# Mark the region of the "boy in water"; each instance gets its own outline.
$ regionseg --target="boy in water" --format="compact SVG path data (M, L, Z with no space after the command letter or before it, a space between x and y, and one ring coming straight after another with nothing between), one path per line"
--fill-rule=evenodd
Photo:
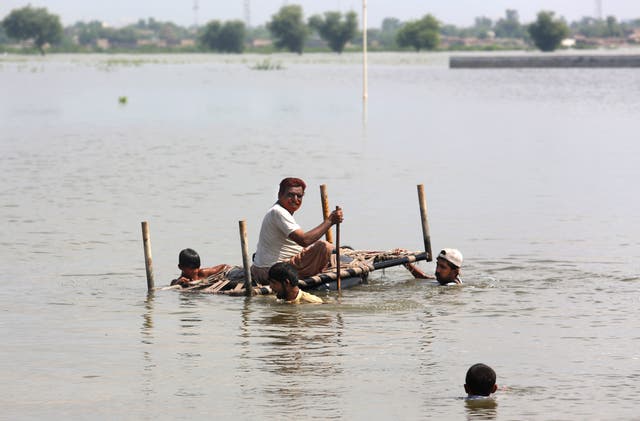
M221 264L213 267L200 268L200 257L195 250L188 248L182 250L179 255L179 262L178 266L181 272L180 276L176 279L172 280L171 285L179 285L182 287L187 287L195 284L209 277L220 273L231 267L225 264Z
M441 250L436 260L435 278L436 278L440 285L457 284L462 284L462 281L460 277L460 271L463 260L462 254L458 249L446 248ZM433 277L426 274L419 268L411 264L405 264L405 266L415 278L424 279L433 279Z
M305 292L299 289L298 284L298 274L296 268L291 264L284 262L279 262L270 267L268 274L269 284L272 290L276 293L276 297L287 303L293 304L306 303L322 304L323 300L316 296Z
M465 390L468 395L468 398L473 398L488 397L497 390L496 379L496 373L492 368L482 363L478 363L470 367L467 372L464 386Z

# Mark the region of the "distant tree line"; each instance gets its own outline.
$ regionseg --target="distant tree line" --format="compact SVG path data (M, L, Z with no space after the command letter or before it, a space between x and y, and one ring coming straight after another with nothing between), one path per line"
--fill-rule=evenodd
M98 51L104 49L142 50L147 49L175 49L199 51L216 51L224 53L240 53L253 46L254 41L263 40L262 45L272 43L271 47L260 47L294 52L300 54L306 49L328 49L339 54L348 48L358 49L363 36L358 27L358 15L353 11L345 13L330 11L312 16L305 20L302 6L293 4L281 7L265 25L248 29L243 22L238 20L224 22L213 20L200 27L182 27L170 22L161 22L151 18L119 28L112 28L99 21L78 22L63 29L59 17L45 9L28 6L12 10L0 23L0 46L17 41L26 42L43 54L48 47L57 48L57 51ZM438 21L434 16L427 14L421 18L404 22L392 17L385 18L380 28L368 28L367 35L370 48L382 50L433 50L453 45L457 39L500 40L520 40L522 45L532 45L544 51L553 51L567 36L580 36L586 38L626 38L640 28L640 19L621 22L611 15L605 19L584 18L570 24L550 11L541 11L533 23L521 24L517 10L507 9L504 16L496 20L478 16L471 27L458 27Z
M609 16L604 19L596 19L589 17L583 17L580 21L571 23L570 28L572 33L581 35L590 38L615 38L628 36L630 34L640 27L640 18L629 22L620 22L613 16Z
M137 23L118 28L109 27L99 21L92 21L87 23L78 22L64 30L67 37L76 39L79 45L87 47L97 47L99 39L108 41L109 45L116 47L131 48L138 46L140 41L161 41L168 46L176 45L180 44L181 40L189 38L190 34L189 29L182 27L170 22L160 22L150 17L148 20L140 19Z

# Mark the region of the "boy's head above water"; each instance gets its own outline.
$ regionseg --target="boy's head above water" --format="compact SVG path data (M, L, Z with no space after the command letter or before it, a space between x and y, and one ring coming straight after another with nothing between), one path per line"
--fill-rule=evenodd
M492 368L482 363L478 363L470 367L467 371L464 388L468 395L473 396L489 396L497 390L496 379L496 373Z
M178 265L180 269L195 269L199 268L201 264L200 257L196 251L190 248L182 250L179 255L179 265Z

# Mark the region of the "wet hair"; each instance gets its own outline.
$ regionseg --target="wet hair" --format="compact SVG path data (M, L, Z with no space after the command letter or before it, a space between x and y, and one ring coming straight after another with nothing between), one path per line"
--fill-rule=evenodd
M280 182L278 195L280 196L284 194L288 188L293 187L302 187L303 191L306 189L306 183L302 180L303 179L287 177L289 178L285 178Z
M179 265L182 267L196 269L200 267L201 263L199 254L193 249L188 248L182 250L179 255Z
M295 267L288 263L284 262L279 262L270 267L268 274L269 279L272 279L280 283L284 284L285 280L289 280L291 286L298 286L298 273Z
M468 393L474 395L489 396L493 391L496 381L496 372L490 367L482 363L478 363L471 366L468 370L466 374L465 382L468 389Z

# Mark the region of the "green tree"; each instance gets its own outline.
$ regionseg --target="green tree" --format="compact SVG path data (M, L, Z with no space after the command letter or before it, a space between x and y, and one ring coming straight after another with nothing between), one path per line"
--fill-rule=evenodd
M494 30L496 37L501 38L524 38L524 30L522 26L519 21L519 15L517 11L512 9L507 9L505 18L501 18L497 21L495 25Z
M218 20L214 20L208 22L200 32L198 36L198 41L202 47L212 50L217 50L217 42L222 25Z
M482 16L483 17L475 17L474 25L471 29L472 35L481 39L485 39L489 37L489 35L492 31L493 26L493 22L490 18Z
M246 33L246 28L244 23L240 21L228 21L223 24L218 21L209 21L199 36L199 41L202 46L208 49L223 52L227 52L240 53L244 50Z
M303 14L302 7L298 5L288 5L280 8L279 12L273 15L271 21L267 23L267 27L271 33L275 40L275 47L282 49L287 49L292 52L296 52L302 55L305 40L308 35L309 31L303 20Z
M537 20L528 26L528 31L535 45L542 51L549 52L557 49L563 39L568 35L569 31L567 24L561 19L554 19L554 12L542 11L537 14Z
M116 47L125 48L133 48L137 46L138 34L133 27L129 26L118 28L119 29L107 28L104 29L103 36L108 40L110 44Z
M7 36L5 31L2 25L0 25L0 45L9 43L9 37Z
M324 17L320 15L314 15L309 20L309 26L317 31L321 38L327 42L331 50L338 53L342 52L347 42L353 39L356 34L357 26L357 15L353 11L346 13L343 20L342 12L334 11L324 12Z
M271 34L268 30L265 25L258 25L260 26L256 26L249 28L247 28L249 38L254 39L270 39Z
M396 32L402 27L402 23L401 22L398 18L392 17L387 17L383 19L381 26L381 30L384 32Z
M451 24L443 24L440 29L440 31L441 35L445 36L456 37L462 37L463 35L463 30Z
M157 32L158 38L164 41L169 45L174 45L179 43L179 30L178 26L171 22L167 22L162 24L160 28L158 28Z
M380 41L382 45L386 48L397 48L396 37L397 39L397 34L402 25L399 19L392 17L385 17L382 22L380 36Z
M87 23L78 22L71 28L77 35L79 44L86 46L89 45L95 45L97 40L103 36L103 26L102 22L93 20Z
M605 22L601 19L596 19L589 17L583 17L580 21L571 23L571 27L572 31L576 33L584 36L590 38L598 38L606 36L607 30Z
M246 28L244 22L237 20L233 21L227 21L221 28L218 37L218 50L222 52L238 53L242 53L245 46Z
M436 18L429 14L419 20L407 22L397 33L397 42L400 47L411 47L418 51L422 49L433 50L438 46L440 38L439 37L439 27L440 25Z
M45 44L57 44L62 40L63 30L59 16L49 13L46 8L32 8L30 5L22 8L12 10L8 16L2 21L2 25L8 36L18 40L32 40L43 56L45 54L44 47Z
M607 16L606 20L607 32L607 36L610 37L620 37L624 36L624 32L621 26L618 22L616 18L613 16Z

